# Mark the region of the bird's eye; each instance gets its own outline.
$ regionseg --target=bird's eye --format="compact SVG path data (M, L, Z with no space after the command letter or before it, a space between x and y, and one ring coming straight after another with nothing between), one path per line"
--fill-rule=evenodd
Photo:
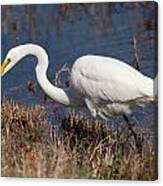
M11 62L11 59L9 58L6 60L9 62Z

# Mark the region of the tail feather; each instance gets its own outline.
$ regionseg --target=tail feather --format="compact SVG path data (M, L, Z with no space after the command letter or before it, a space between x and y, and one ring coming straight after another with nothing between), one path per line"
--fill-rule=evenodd
M156 75L157 76L153 79L152 79L148 77L146 77L146 82L147 83L143 84L142 90L141 88L142 92L142 96L143 94L142 99L141 101L144 103L145 101L145 103L148 102L155 102L153 101L157 100L158 86L158 76Z

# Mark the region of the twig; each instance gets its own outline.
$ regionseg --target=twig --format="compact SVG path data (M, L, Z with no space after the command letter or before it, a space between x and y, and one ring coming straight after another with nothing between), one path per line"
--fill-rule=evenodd
M133 36L133 40L134 50L134 58L133 65L135 69L139 70L140 69L139 66L140 62L139 61L138 51L137 46L137 41L136 36Z
M66 63L60 68L62 69L60 69L55 73L54 84L54 85L58 86L61 85L60 77L62 76L60 76L62 72L68 72L68 74L70 74L70 70L67 66L67 63Z

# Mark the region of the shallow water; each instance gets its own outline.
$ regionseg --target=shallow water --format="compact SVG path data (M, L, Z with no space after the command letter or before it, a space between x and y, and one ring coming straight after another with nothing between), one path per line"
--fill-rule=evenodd
M83 55L90 54L96 54L104 56L111 56L119 59L133 66L134 56L134 52L133 37L136 36L137 40L137 47L139 58L139 67L141 72L149 77L154 78L157 70L157 64L156 51L154 47L155 43L154 39L156 34L153 28L145 24L146 20L155 24L154 3L117 3L112 5L107 3L101 4L73 5L74 6L54 5L12 6L2 6L2 47L1 51L3 59L10 48L19 44L31 42L32 43L36 43L44 47L48 51L49 59L49 68L48 73L49 79L53 80L55 71L59 69L66 63L69 68L77 58ZM32 95L27 89L27 80L36 80L35 71L36 59L29 57L22 60L15 68L2 78L2 96L15 100L21 103L30 104L44 104L44 94L38 86L36 95ZM143 112L146 112L154 120L154 110L153 106L151 106ZM65 83L67 76L63 74L62 78L62 82ZM142 114L137 114L138 118Z

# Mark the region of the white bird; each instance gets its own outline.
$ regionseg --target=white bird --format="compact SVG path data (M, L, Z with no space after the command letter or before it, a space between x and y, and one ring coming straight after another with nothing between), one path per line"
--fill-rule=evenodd
M8 53L1 67L1 74L4 75L23 58L28 55L32 55L37 57L38 62L36 68L36 75L38 82L45 93L55 101L62 104L67 106L80 107L86 106L89 110L93 117L99 116L105 118L109 116L123 115L131 113L131 109L135 106L144 106L148 103L155 101L156 94L154 91L154 82L157 81L157 78L154 80L142 74L129 65L119 60L110 57L106 57L93 55L86 55L78 58L73 65L71 70L70 79L71 83L69 89L65 89L59 88L50 83L47 77L48 60L48 56L46 51L41 47L37 45L33 44L24 44L11 49Z

